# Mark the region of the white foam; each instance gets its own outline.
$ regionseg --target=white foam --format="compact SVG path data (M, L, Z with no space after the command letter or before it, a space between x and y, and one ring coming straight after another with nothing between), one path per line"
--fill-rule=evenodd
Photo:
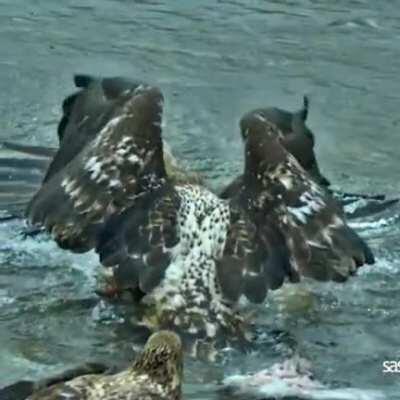
M81 272L87 277L89 285L94 286L96 271L99 264L98 257L93 251L83 254L74 254L68 251L63 250L57 246L57 244L46 235L41 233L39 236L24 238L21 234L24 228L23 221L11 221L0 225L0 263L6 263L12 255L12 261L14 264L29 265L34 265L38 267L51 265L63 267L64 266Z
M227 387L234 390L237 394L250 395L258 399L282 399L288 397L294 397L306 400L384 400L385 397L381 391L353 388L331 388L314 379L310 370L311 364L306 360L296 357L273 365L269 368L250 375L236 375L226 378L222 383Z

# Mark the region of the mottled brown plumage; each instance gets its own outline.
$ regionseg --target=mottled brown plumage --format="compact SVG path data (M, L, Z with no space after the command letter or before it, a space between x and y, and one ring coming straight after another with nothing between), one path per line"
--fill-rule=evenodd
M290 254L293 273L312 277L319 280L328 280L343 281L356 272L356 268L366 263L370 264L374 262L372 253L364 241L348 225L340 207L332 197L323 190L311 179L298 162L285 148L282 143L284 136L274 125L258 114L245 116L240 123L247 132L245 164L245 172L239 196L241 202L247 205L248 211L257 215L256 221L265 225L263 219L266 215L273 219L284 235Z
M28 217L33 224L40 222L50 232L62 248L69 248L78 252L87 250L94 247L98 228L109 215L124 211L142 192L155 189L166 176L162 155L162 149L160 131L162 104L162 94L156 89L144 89L138 87L126 92L115 111L109 115L109 120L101 129L93 141L89 141L75 157L59 171L48 174L42 186L29 205L27 212ZM57 223L61 213L63 217L62 224ZM62 144L58 154L62 154ZM52 172L53 163L48 170ZM73 208L75 213L69 212ZM145 94L141 95L143 89Z
M58 125L59 148L54 157L45 177L45 181L56 172L66 166L90 141L94 139L111 118L123 112L122 108L129 96L141 85L147 85L143 82L117 77L98 78L86 75L75 75L74 81L78 91L64 99L62 106L63 114ZM168 176L178 182L185 182L200 183L202 179L199 175L184 168L174 157L168 146L164 147L164 153L165 165Z
M146 179L156 180L167 173L172 182L202 182L197 174L188 172L176 161L168 147L164 151L162 146L157 147L153 141L154 137L161 142L161 136L144 133L143 139L139 138L144 127L152 132L160 129L163 98L157 88L147 92L146 96L138 96L146 86L141 83L117 77L100 79L78 74L75 78L75 85L82 89L65 99L63 103L63 115L58 126L59 146L48 169L39 192L34 196L27 209L27 216L33 224L40 221L53 236L61 247L70 249L77 252L83 252L95 246L98 229L109 215L121 212L127 207L142 185L151 187L151 182L139 181L132 181L131 177L138 172L144 177L147 170L151 170L152 176L148 175ZM58 202L57 213L68 213L72 203L78 214L66 216L62 226L56 223L54 214L52 210L54 202ZM102 148L92 143L96 140L102 144ZM109 142L106 137L112 135L113 144ZM141 154L135 153L137 145L141 150ZM98 137L102 135L106 138L104 142ZM152 153L156 147L159 154ZM119 165L112 165L113 161Z
M28 216L31 222L42 225L49 231L60 246L78 252L95 248L103 264L114 269L115 283L119 288L141 293L141 303L145 309L141 320L153 329L172 326L192 336L215 340L220 331L235 336L243 334L243 320L235 306L242 294L255 302L262 302L268 289L280 287L286 274L287 256L282 235L275 235L273 226L264 228L263 235L259 235L254 223L247 215L240 204L221 200L204 187L178 182L166 174L161 133L162 94L154 87L138 87L125 93L116 115L110 114L109 119L101 129L68 164L45 181L28 208ZM237 280L231 288L232 276ZM265 273L268 269L276 274Z
M63 399L76 400L180 400L183 374L183 353L181 341L177 335L168 331L161 331L152 335L148 340L141 354L137 357L132 366L118 373L110 375L104 374L98 374L84 375L62 383L57 384L41 390L31 395L27 400L59 400Z
M316 158L314 150L315 141L313 132L307 127L306 123L309 104L308 99L305 95L302 109L293 113L274 107L256 109L245 114L242 118L240 124L240 130L243 141L246 141L247 135L247 129L246 120L257 115L274 125L282 133L281 143L289 153L293 155L305 171L320 185L327 188L331 183L321 174ZM241 185L243 177L239 175L223 189L221 193L221 198L229 198L233 197Z
M142 307L136 318L151 329L173 328L199 342L222 341L225 337L247 340L247 327L239 306L242 296L254 303L261 303L269 290L278 289L286 279L295 282L305 275L324 280L344 280L355 271L356 266L373 260L369 249L348 226L331 201L282 144L284 135L261 115L251 113L241 120L246 133L244 179L240 190L229 200L222 200L203 186L176 182L166 174L161 133L162 94L155 87L138 87L125 93L117 115L111 114L105 125L66 166L45 182L33 200L28 212L31 221L44 225L61 246L76 252L95 248L103 265L113 269L116 286L134 292Z

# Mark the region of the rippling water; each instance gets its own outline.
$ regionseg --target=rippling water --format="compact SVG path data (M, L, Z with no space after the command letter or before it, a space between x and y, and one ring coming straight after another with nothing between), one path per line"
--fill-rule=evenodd
M317 137L317 150L323 172L339 186L353 191L398 193L397 182L400 175L399 150L400 61L399 52L400 18L398 1L350 0L327 1L317 0L282 1L274 0L179 1L73 0L58 2L51 0L0 0L0 139L52 145L56 143L55 128L62 98L72 91L71 77L74 72L130 76L160 85L166 97L166 136L178 155L207 176L214 185L224 182L242 168L241 144L238 138L237 121L244 112L261 105L274 105L290 109L299 108L304 92L311 96L310 125ZM333 385L346 385L379 389L395 400L400 387L400 376L382 374L382 360L400 360L399 316L400 286L397 209L356 223L357 228L370 240L379 260L373 268L365 268L359 277L344 285L326 285L307 283L293 293L276 293L269 301L262 320L266 333L259 353L246 355L227 354L225 363L214 368L192 361L187 362L185 392L193 399L214 399L218 382L227 374L258 370L287 355L293 346L313 362L318 377ZM0 385L25 377L36 378L89 359L126 362L133 354L129 329L123 321L124 307L101 304L93 294L96 258L90 255L77 257L62 251L45 239L23 239L20 234L22 222L11 221L0 225Z

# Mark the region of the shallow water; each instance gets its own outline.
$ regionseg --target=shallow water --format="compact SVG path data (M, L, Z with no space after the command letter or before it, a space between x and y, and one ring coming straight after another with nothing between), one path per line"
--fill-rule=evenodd
M165 135L177 154L193 167L205 174L214 186L226 181L242 168L241 144L238 138L237 121L244 112L261 105L274 105L294 110L300 106L302 94L307 93L312 97L309 123L317 138L317 151L322 170L338 186L353 191L396 194L400 167L397 154L400 144L398 108L400 104L399 55L400 18L397 1L341 0L330 2L319 0L283 1L240 0L187 1L69 0L61 3L49 0L0 0L0 139L56 145L55 128L62 98L73 90L71 79L73 72L129 76L160 85L166 97ZM290 354L293 348L312 361L318 378L337 386L347 385L385 391L387 398L398 399L400 375L382 374L383 360L400 360L399 331L400 272L398 266L400 256L398 208L366 220L357 221L356 226L371 242L379 262L345 285L305 283L300 294L277 293L271 296L261 319L265 332L256 354L240 355L227 352L226 361L212 369L198 362L187 361L185 391L191 399L213 399L219 381L227 374L258 370ZM0 386L18 379L40 377L86 360L99 359L116 363L125 362L133 356L130 329L122 319L126 307L101 304L93 293L96 259L93 255L72 256L45 239L24 239L20 234L22 222L10 221L0 224Z

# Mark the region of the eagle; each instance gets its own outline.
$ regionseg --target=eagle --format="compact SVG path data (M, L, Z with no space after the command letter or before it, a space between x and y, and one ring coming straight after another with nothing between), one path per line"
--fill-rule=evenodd
M91 374L79 376L64 382L60 382L37 391L30 395L26 400L49 400L58 399L81 400L127 400L131 399L140 400L178 400L182 399L183 359L183 352L181 340L175 333L168 331L160 331L150 336L143 350L129 367L115 374Z
M167 174L162 129L163 95L157 87L139 83L118 91L104 113L86 118L84 111L71 130L65 129L66 124L61 121L60 146L42 185L29 204L26 215L31 224L45 227L61 248L80 253L95 249L103 266L112 270L117 286L135 292L141 308L138 322L156 330L161 328L174 329L184 336L209 341L222 337L232 337L242 341L248 340L248 324L241 311L242 299L258 304L263 302L269 290L278 289L285 281L298 282L304 275L322 281L344 282L363 265L374 263L374 257L369 247L348 224L342 211L332 199L309 175L284 145L285 134L260 113L247 113L240 122L245 135L244 146L245 163L242 183L234 196L223 200L200 183L175 180ZM66 101L65 114L71 119ZM87 130L81 131L87 122Z
M316 183L325 188L329 188L330 182L321 172L314 152L315 140L314 134L306 124L309 111L309 98L303 95L303 105L301 109L295 112L290 112L277 107L270 107L258 108L247 113L249 115L253 114L258 115L276 126L280 131L282 135L281 143L289 153L293 155L302 167ZM238 176L222 190L220 196L225 199L233 196L242 182L243 176ZM246 140L246 126L241 122L240 126L241 139ZM246 121L244 118L240 121Z

